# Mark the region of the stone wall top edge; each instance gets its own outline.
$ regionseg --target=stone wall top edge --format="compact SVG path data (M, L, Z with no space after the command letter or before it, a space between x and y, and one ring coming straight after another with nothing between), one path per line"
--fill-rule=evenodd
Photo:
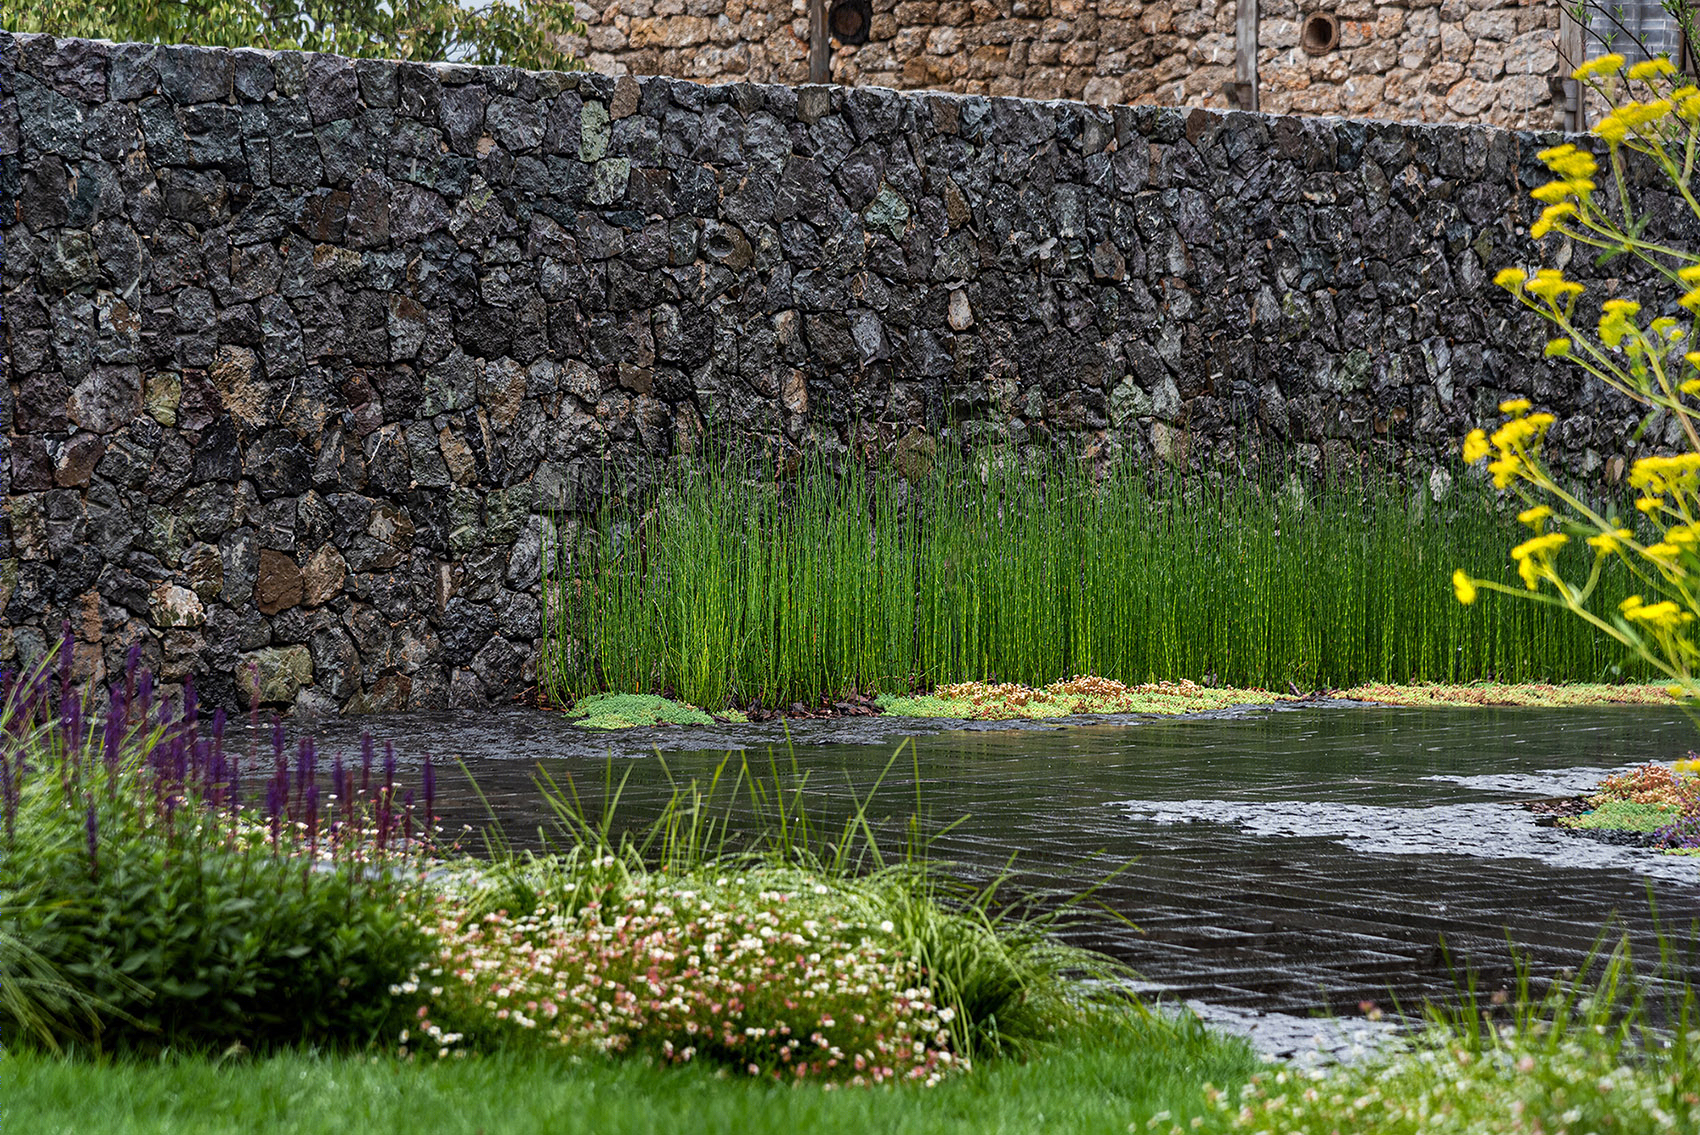
M1163 126L1185 130L1188 122L1203 120L1225 123L1262 122L1269 130L1294 122L1313 131L1359 128L1369 131L1396 131L1439 138L1463 135L1507 135L1542 146L1556 139L1587 137L1548 130L1515 129L1482 123L1435 122L1331 115L1272 114L1246 110L1157 104L1099 104L1067 99L1044 100L931 90L902 90L872 85L853 86L748 82L708 83L665 75L630 75L640 88L689 89L706 104L757 102L772 110L775 103L794 103L807 92L825 90L831 106L821 113L841 113L850 97L915 104L1013 106L1056 113L1085 114L1109 120L1150 116ZM476 82L480 75L525 75L545 82L554 94L578 90L598 98L610 98L621 76L589 71L537 71L509 66L344 57L326 53L202 45L132 43L0 30L0 70L30 67L22 53L34 44L78 45L108 51L182 51L277 59L335 58L359 65L417 68L452 86ZM10 87L0 79L0 90Z

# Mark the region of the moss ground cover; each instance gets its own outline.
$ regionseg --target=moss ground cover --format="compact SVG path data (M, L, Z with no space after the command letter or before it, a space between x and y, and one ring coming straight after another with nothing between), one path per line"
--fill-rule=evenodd
M710 724L714 719L701 709L659 696L646 694L604 693L582 698L568 710L567 716L583 727L597 729L620 729L661 724L692 725Z
M1600 803L1591 811L1580 816L1560 818L1557 826L1584 829L1603 829L1640 832L1652 832L1668 826L1682 816L1681 808L1615 800L1607 800Z
M1155 481L1126 469L1097 479L1078 465L1025 468L993 455L945 458L910 481L852 463L841 471L813 465L784 481L733 461L710 468L677 466L646 498L613 497L592 525L568 526L545 566L549 641L539 673L558 702L608 690L666 691L704 708L808 703L849 691L905 696L963 682L1015 683L1038 689L1076 673L1137 685L1167 680L1274 690L1350 687L1360 682L1597 681L1622 660L1589 627L1529 603L1456 604L1445 575L1459 563L1483 579L1509 574L1499 520L1477 493L1461 488L1440 503L1388 481L1318 487L1294 478ZM1607 577L1601 595L1611 599L1626 583ZM1571 548L1581 569L1590 561L1587 548Z

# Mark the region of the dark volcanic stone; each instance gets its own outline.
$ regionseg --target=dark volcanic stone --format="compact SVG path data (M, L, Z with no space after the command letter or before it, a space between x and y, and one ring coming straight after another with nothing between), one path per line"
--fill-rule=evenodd
M1600 492L1617 492L1630 462L1676 441L1655 428L1638 435L1635 408L1540 353L1540 327L1491 281L1498 270L1548 257L1527 235L1540 138L1481 127L1346 122L873 91L726 86L201 48L0 36L0 194L18 221L5 231L6 382L0 384L8 496L0 559L22 563L4 610L9 631L43 641L97 589L109 639L148 636L149 649L234 691L239 658L267 651L289 677L273 693L350 707L476 705L508 695L538 655L547 510L576 525L610 494L635 498L657 466L711 434L796 458L806 449L908 462L916 436L944 446L1054 444L1137 466L1259 455L1325 477L1383 465L1434 497L1453 490L1457 440L1508 395L1529 395L1558 416L1545 453L1555 466ZM154 633L144 596L193 576L209 604L205 626ZM1640 267L1575 263L1567 271L1585 283L1635 295L1648 281ZM1694 225L1662 205L1648 213L1660 239L1694 242Z

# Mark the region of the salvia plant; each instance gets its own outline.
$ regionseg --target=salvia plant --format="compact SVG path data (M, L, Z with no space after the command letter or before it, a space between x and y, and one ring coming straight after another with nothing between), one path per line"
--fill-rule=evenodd
M1653 834L1655 845L1666 850L1679 850L1700 849L1700 813L1691 813L1681 816L1670 824L1656 830Z
M54 1047L73 1042L102 1048L361 1041L379 1029L392 1010L387 989L422 948L407 912L418 903L419 876L434 837L434 775L427 764L420 800L399 782L393 750L365 742L357 767L335 758L327 769L310 738L291 749L280 723L247 750L231 744L225 711L202 714L192 681L176 697L161 697L133 648L121 679L97 693L73 685L69 634L56 653L29 670L0 678L0 894L7 896L0 964L22 976L0 1006L35 1041Z
M1694 317L1700 310L1700 252L1648 235L1651 208L1636 206L1632 173L1652 171L1672 192L1659 198L1700 222L1700 204L1690 187L1700 146L1700 90L1663 57L1626 67L1624 56L1612 54L1585 63L1574 75L1612 108L1591 131L1604 147L1604 158L1567 142L1538 154L1555 178L1531 193L1545 208L1529 232L1601 251L1602 259L1627 256L1643 264L1671 291L1671 303L1616 297L1602 302L1597 320L1583 320L1577 307L1585 287L1556 268L1503 270L1495 281L1554 327L1545 355L1566 360L1648 409L1648 418L1676 424L1679 452L1642 458L1629 470L1639 525L1568 490L1551 474L1540 451L1555 418L1517 397L1499 406L1504 419L1492 432L1473 430L1463 445L1466 462L1485 462L1497 489L1513 491L1526 506L1518 518L1532 533L1511 550L1521 586L1479 578L1461 566L1453 575L1456 598L1469 605L1483 589L1525 597L1575 615L1670 681L1673 695L1700 698L1693 625L1700 598L1700 352L1693 343ZM1614 576L1631 580L1627 596L1605 586ZM1585 546L1587 563L1578 565L1569 552Z

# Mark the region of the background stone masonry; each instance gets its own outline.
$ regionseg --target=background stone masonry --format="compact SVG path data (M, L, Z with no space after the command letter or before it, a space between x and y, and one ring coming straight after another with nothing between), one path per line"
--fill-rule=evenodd
M1227 0L874 0L870 42L834 49L833 82L1028 98L1228 108L1234 66L1236 4ZM1337 114L1405 121L1462 121L1547 130L1560 122L1554 81L1562 77L1556 47L1560 0L1263 0L1259 7L1260 110L1269 113ZM670 75L708 82L747 81L797 84L806 81L807 0L580 0L576 8L588 34L571 45L598 72ZM1340 19L1340 46L1324 56L1311 56L1298 47L1302 16L1319 9Z
M1542 328L1490 284L1494 270L1538 256L1524 234L1540 139L1484 127L1414 126L838 88L697 83L0 36L0 127L5 383L1 384L0 666L37 656L67 618L80 638L79 673L113 672L133 641L174 681L194 671L211 699L235 703L253 663L267 704L318 710L466 706L515 695L530 680L540 634L540 557L603 493L637 491L641 472L712 430L790 455L809 448L878 458L929 435L963 443L1068 444L1107 460L1204 465L1265 453L1315 472L1374 462L1445 493L1460 437L1514 392L1558 411L1553 450L1578 475L1619 478L1636 414L1569 370L1539 360Z

